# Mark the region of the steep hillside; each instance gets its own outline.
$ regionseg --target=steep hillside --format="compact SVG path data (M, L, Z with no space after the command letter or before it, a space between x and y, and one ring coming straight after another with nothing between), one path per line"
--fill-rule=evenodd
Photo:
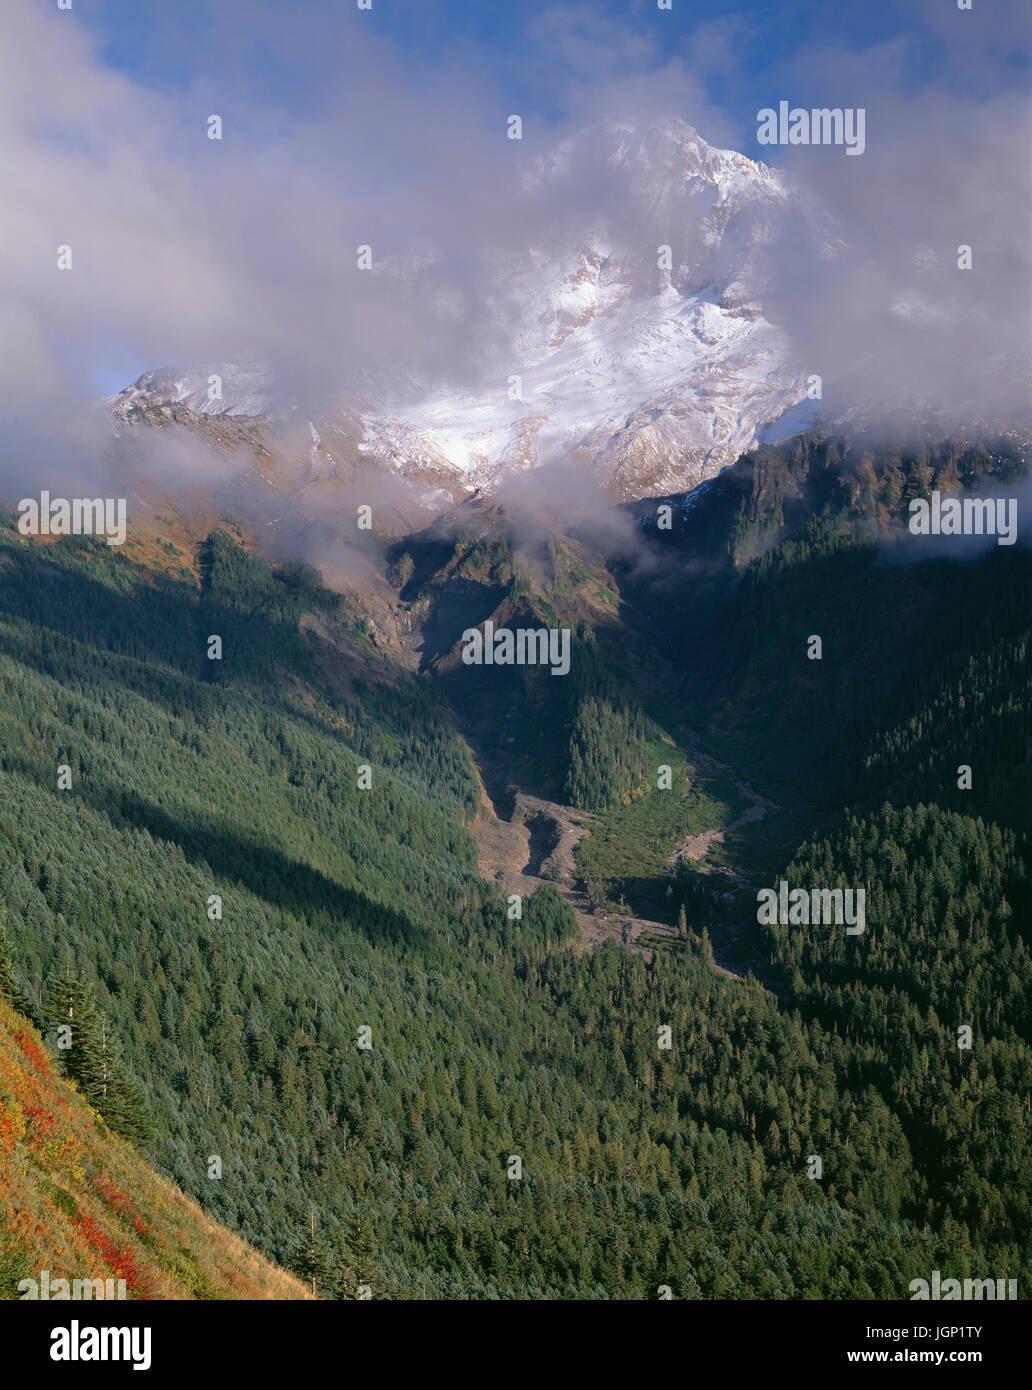
M1027 829L1032 743L1028 693L1032 562L1027 544L999 545L991 538L941 538L935 546L907 531L909 502L939 489L944 495L1017 494L1027 488L1025 450L1013 441L912 443L909 447L872 447L814 432L781 447L759 449L693 497L667 500L674 510L671 531L656 529L657 502L636 508L647 565L638 556L618 568L626 622L644 639L665 647L677 672L677 690L715 750L768 783L772 795L815 816L837 815L845 808L932 799L965 814L986 814ZM970 788L957 786L962 764L974 772ZM811 636L821 637L820 659L807 657Z
M132 1299L302 1299L310 1296L298 1279L273 1265L238 1236L212 1220L172 1182L158 1174L135 1149L115 1134L60 1072L39 1031L0 994L0 1299L20 1299L33 1291L19 1282L33 1279L38 1286L46 1269L53 1298L57 1280L104 1280L125 1281L125 1297Z
M644 531L632 557L607 570L597 547L477 506L388 550L393 628L375 626L304 564L272 568L222 528L206 538L189 567L170 570L80 537L43 547L0 527L0 879L17 987L39 1002L69 965L89 982L141 1085L154 1127L149 1157L204 1208L333 1297L530 1298L650 1298L666 1283L681 1297L904 1297L909 1280L958 1262L1025 1278L1029 1250L1016 1239L1022 1211L1000 1188L1025 1182L1032 1158L1018 1142L978 1196L969 1175L986 1158L985 1136L950 1133L946 1166L940 1097L952 1076L924 999L926 963L882 948L893 899L872 896L870 970L853 972L857 1012L825 994L827 958L780 959L756 928L755 874L868 871L842 807L862 792L867 752L893 753L902 710L963 662L973 724L948 730L993 750L1024 707L1020 688L1028 553L1019 548L899 565L884 561L876 516L849 519L840 481L814 441L741 462L736 505L694 499L708 549ZM461 726L472 732L480 759L588 810L578 869L615 915L625 897L684 925L653 951L580 941L570 900L539 879L515 905L481 877L469 827L483 801ZM933 833L909 840L928 902L898 894L929 944L942 885L979 924L976 965L991 955L997 921L1015 971L1028 953L1027 841L1002 821L1012 803L989 781L958 831L986 864L970 875ZM992 1076L1010 1124L1028 1072L1020 991L982 967L968 981L978 1077ZM571 668L466 665L460 658L463 629L489 621L571 629ZM878 1003L896 973L928 1059L928 1079L903 1094L886 1058L900 1045L897 1022ZM871 492L926 486L952 466L946 457L873 460ZM715 930L744 929L759 978L729 978L714 969ZM910 757L892 764L899 808L922 796L929 767ZM816 620L825 634L824 663L806 664L804 640ZM781 804L761 820L744 779ZM706 840L706 863L678 854L693 837ZM544 836L528 824L528 856L541 862ZM811 1182L803 1159L820 1153L826 1178ZM864 1026L863 1059L839 1022ZM1015 756L1006 787L1020 793L1025 772ZM224 1156L223 1181L207 1178L210 1154ZM676 775L668 792L656 785L660 762Z
M922 1197L928 1219L938 1225L947 1211L970 1231L989 1232L1018 1250L1027 1245L1032 1206L1025 1176L1030 1158L1028 1102L1032 1089L1032 1013L1028 1001L1031 947L1028 839L931 806L881 811L866 821L850 818L835 836L803 845L785 872L789 882L867 883L870 938L859 953L843 933L765 927L764 934L773 965L786 977L803 1012L850 1040L850 1083L891 1094L902 1126L915 1150L928 1155ZM886 1022L875 1044L870 1025L875 1018ZM958 1045L958 1029L969 1028L971 1046Z
M655 717L664 702L652 697L670 683L661 656L636 639L623 620L621 596L598 550L571 538L540 515L472 501L440 517L431 527L388 548L389 573L421 634L420 668L435 675L473 741L536 794L565 801L581 809L603 809L643 793L648 774L649 746L665 736ZM555 677L552 670L564 661L518 665L467 664L462 651L464 632L495 630L552 630L565 642L568 668Z

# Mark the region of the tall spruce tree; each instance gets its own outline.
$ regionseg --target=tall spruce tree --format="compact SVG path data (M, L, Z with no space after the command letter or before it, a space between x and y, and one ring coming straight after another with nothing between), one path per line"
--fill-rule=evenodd
M14 973L14 969L5 927L6 910L0 906L0 996L5 998L12 1002L18 1002L19 992Z
M144 1095L137 1081L130 1076L122 1059L118 1041L105 1014L97 1011L87 984L69 972L48 987L45 1015L47 1030L55 1032L59 1056L66 1075L73 1079L111 1128L134 1143L145 1144L151 1139L153 1131Z
M298 1238L295 1252L287 1267L306 1283L314 1296L323 1298L332 1297L334 1292L333 1259L324 1239L318 1228L315 1211L312 1207L308 1220Z
M51 982L48 987L45 1009L46 1029L55 1033L58 1055L66 1074L87 1091L98 1048L98 1018L88 987L84 981L69 970L65 975Z
M380 1279L376 1258L376 1248L370 1232L356 1213L347 1223L345 1234L338 1244L333 1272L336 1298L340 1300L355 1300L376 1295Z
M118 1041L105 1014L101 1012L97 1018L92 1049L86 1060L83 1080L84 1088L91 1102L113 1129L124 1137L145 1144L152 1136L152 1128L143 1094L138 1082L127 1071Z

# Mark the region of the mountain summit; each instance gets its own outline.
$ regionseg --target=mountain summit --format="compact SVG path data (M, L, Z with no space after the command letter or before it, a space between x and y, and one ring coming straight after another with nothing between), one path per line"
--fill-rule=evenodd
M309 425L298 460L304 486L381 471L408 481L427 504L456 500L478 488L490 493L508 476L558 462L580 468L619 501L691 489L767 436L768 428L804 399L803 372L789 360L784 335L763 316L764 251L797 200L781 174L736 152L711 147L686 122L673 118L640 125L607 118L577 133L531 164L521 186L530 225L542 228L541 240L497 269L498 323L477 326L496 347L497 378L469 389L450 389L410 376L376 384L376 402L345 400ZM122 421L200 414L262 417L268 395L260 368L149 372L110 402ZM209 376L222 377L222 398L210 398Z

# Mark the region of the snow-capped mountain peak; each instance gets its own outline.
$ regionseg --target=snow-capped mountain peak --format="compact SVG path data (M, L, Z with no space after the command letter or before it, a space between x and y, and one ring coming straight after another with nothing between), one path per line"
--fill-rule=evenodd
M161 406L179 405L197 415L260 417L269 410L271 381L262 366L219 363L206 370L187 370L165 367L144 372L136 381L108 399L108 404L116 414L124 417L133 406L148 403Z
M760 253L793 195L780 174L742 155L708 145L688 123L672 118L643 126L607 119L579 132L537 161L527 179L528 193L548 204L549 190L591 186L593 178L604 193L586 211L587 224L575 244L529 246L525 264L510 271L505 288L519 306L520 329L510 370L494 390L465 394L416 388L368 422L362 449L375 456L431 458L488 491L507 475L553 460L573 458L620 498L694 486L756 443L765 429L803 398L802 374L788 362L783 337L762 315Z
M642 124L606 119L576 133L530 165L523 188L543 235L519 258L504 257L493 288L499 323L475 325L485 342L497 342L498 376L460 390L399 372L395 380L378 382L363 402L343 400L314 422L306 453L332 450L333 477L340 465L447 483L453 493L494 488L507 476L559 460L581 467L619 500L692 488L758 442L804 395L801 365L790 362L784 337L763 315L763 251L795 196L781 174L736 152L710 146L690 124L671 118ZM148 372L109 403L118 417L139 417L146 402L212 415L261 416L269 411L270 385L260 367Z

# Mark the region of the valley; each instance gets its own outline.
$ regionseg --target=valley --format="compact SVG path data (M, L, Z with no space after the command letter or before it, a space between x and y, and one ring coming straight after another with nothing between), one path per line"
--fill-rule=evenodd
M627 909L615 913L593 903L586 890L574 853L577 843L601 824L599 817L535 797L499 780L497 769L476 758L483 794L473 831L477 841L479 869L483 877L499 884L503 894L530 894L545 882L555 884L574 912L580 934L580 948L589 950L609 939L637 950L650 962L657 947L681 949L675 929L667 922L637 915ZM740 781L738 789L755 800L736 821L689 836L677 845L670 857L671 868L682 858L690 859L707 872L710 847L723 841L725 830L751 824L775 807ZM728 978L740 978L745 968L732 936L724 931L717 912L708 928L713 946L713 967ZM724 774L730 770L693 748L692 759ZM725 870L738 887L747 886L738 874Z
M893 563L897 524L887 508L921 477L1023 467L951 444L870 465L847 443L817 434L745 457L714 487L675 508L677 528L620 544L491 502L466 504L422 531L380 540L373 578L328 586L314 566L266 559L248 531L217 528L190 551L178 530L112 547L86 536L37 543L0 524L0 899L7 909L7 999L52 1047L53 996L69 960L117 1043L135 1105L108 1115L187 1198L327 1297L537 1298L648 1297L664 1281L693 1298L885 1296L947 1260L959 1226L984 1267L1006 1259L1025 1223L1029 1147L1021 1098L1032 1079L1028 1001L1029 560L1024 547L995 547L969 565ZM756 890L776 882L870 884L862 942L757 923ZM459 652L464 628L569 628L570 671L557 680L546 666L465 666ZM89 1181L48 1171L32 1203L55 1231L64 1191L87 1206ZM964 1012L985 1042L968 1073L943 1041L941 1020ZM12 1271L37 1257L1 1210L0 1239ZM792 666L811 631L825 633L824 662ZM820 1152L827 1180L815 1186L801 1158ZM962 760L982 771L963 792L952 771ZM525 1174L514 1190L501 1158L516 1152ZM976 1120L992 1096L995 1135ZM217 1184L198 1156L223 1160Z
M1032 417L1028 0L868 5L458 0L193 0L188 4L3 0L0 454L0 1288L6 1371L16 1390L56 1361L120 1363L180 1380L311 1377L311 1352L346 1345L350 1304L540 1304L681 1303L683 1327L757 1324L736 1372L835 1375L843 1362L980 1360L999 1370L1004 1307L959 1326L913 1298L1032 1291Z

